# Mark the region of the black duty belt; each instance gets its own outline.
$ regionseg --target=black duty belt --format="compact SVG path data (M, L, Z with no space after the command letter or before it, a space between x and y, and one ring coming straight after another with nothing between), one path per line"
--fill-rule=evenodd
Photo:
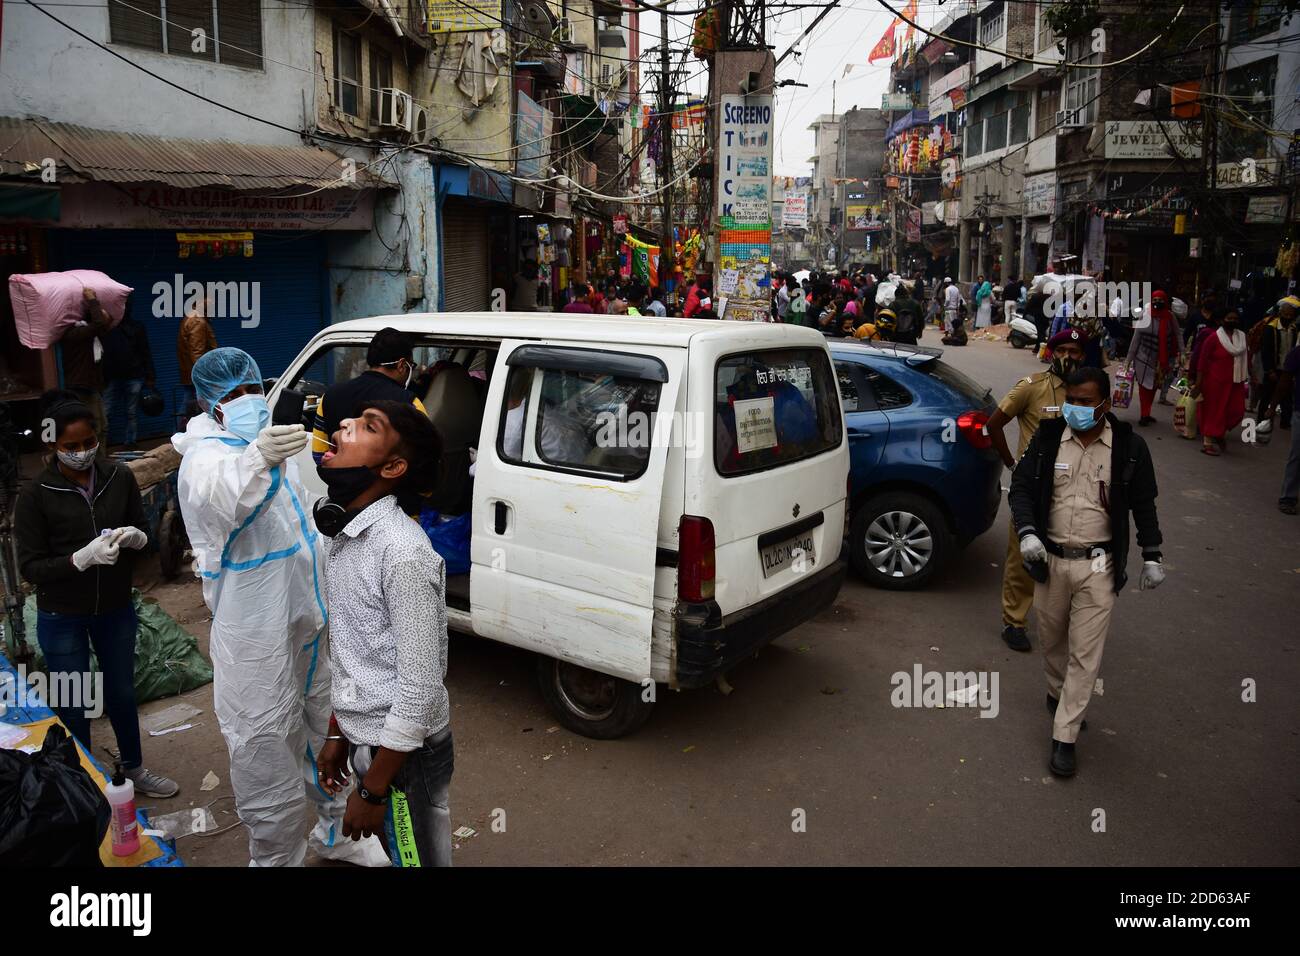
M1099 553L1110 553L1112 549L1111 542L1099 543L1080 548L1062 546L1049 540L1044 542L1045 549L1051 554L1066 559L1080 559L1093 557Z

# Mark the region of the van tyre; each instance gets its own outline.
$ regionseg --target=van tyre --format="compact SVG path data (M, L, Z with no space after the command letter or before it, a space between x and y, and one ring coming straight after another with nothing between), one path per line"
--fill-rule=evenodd
M855 509L850 528L850 560L857 574L873 586L891 590L910 590L923 588L954 551L955 543L941 509L924 496L909 492L889 492L867 499Z
M537 672L541 693L548 706L563 726L580 735L595 739L615 739L631 733L640 728L650 716L655 703L642 699L647 689L638 683L607 675L570 663L539 655L537 661Z

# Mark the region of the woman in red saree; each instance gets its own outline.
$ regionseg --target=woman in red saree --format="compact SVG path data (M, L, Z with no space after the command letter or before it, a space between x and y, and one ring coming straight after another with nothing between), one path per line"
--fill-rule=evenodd
M1200 348L1194 373L1196 383L1191 392L1192 397L1202 399L1197 414L1203 441L1202 453L1213 456L1219 456L1226 447L1226 432L1240 424L1244 415L1248 372L1245 333L1239 329L1239 314L1230 310L1224 316L1218 328L1205 338Z

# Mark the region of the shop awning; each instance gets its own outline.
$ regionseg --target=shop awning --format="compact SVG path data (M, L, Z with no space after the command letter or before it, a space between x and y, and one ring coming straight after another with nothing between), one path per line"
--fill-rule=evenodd
M587 142L601 133L609 120L595 100L591 97L565 93L560 98L562 110L567 124L567 128L577 142Z
M77 125L0 116L0 175L38 178L46 158L56 161L58 183L107 182L127 183L156 182L182 188L217 186L240 190L264 190L300 186L352 189L397 187L358 161L354 181L341 180L343 156L316 146L268 146L217 140L182 139L99 130Z
M0 183L0 218L34 221L58 221L60 217L60 194L58 188L29 185L5 184Z
M929 124L929 113L928 108L915 108L890 126L886 135L886 139L891 139L900 133L919 125Z

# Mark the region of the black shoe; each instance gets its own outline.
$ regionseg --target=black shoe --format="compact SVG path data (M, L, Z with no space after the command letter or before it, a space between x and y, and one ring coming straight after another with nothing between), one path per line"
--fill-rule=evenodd
M1152 416L1145 416L1140 418L1139 425L1143 427L1148 426L1156 422L1156 418Z
M1290 515L1297 515L1297 502L1288 500L1279 500L1278 507L1282 513Z
M1046 698L1048 712L1054 717L1058 704L1058 700L1052 697L1049 692ZM1085 718L1081 723L1080 730L1087 730L1087 722Z
M1028 652L1032 650L1032 646L1028 638L1025 628L1007 624L1003 629L1001 634L1002 638L1012 650L1022 652Z
M1074 775L1076 770L1075 743L1065 743L1053 740L1049 768L1054 775L1062 777L1070 777Z

